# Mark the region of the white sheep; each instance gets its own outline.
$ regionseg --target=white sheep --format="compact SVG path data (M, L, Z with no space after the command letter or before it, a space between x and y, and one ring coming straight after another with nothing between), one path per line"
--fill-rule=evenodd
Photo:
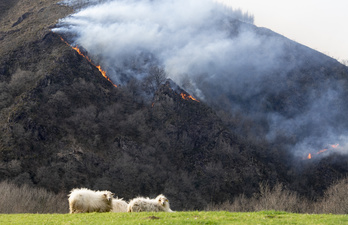
M75 213L96 212L110 212L112 209L112 204L113 196L114 194L109 191L96 191L90 190L86 188L82 188L80 189L74 189L70 191L72 192L68 195L69 197L68 202L69 200L69 205L70 213Z
M127 211L130 212L158 212L162 211L167 212L173 212L170 208L168 199L163 195L161 194L156 197L156 199L152 199L140 197L136 198L133 199L129 202Z
M112 211L110 212L127 212L128 203L122 199L114 198L112 201Z

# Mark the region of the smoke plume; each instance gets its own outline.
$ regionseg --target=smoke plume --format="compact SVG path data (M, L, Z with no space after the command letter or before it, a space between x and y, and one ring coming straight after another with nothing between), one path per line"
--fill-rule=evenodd
M219 70L229 69L231 65L230 59L239 55L241 49L245 48L253 37L251 33L242 36L234 40L230 38L228 27L231 20L238 18L253 21L252 16L244 15L239 11L234 11L209 0L194 0L186 1L182 0L170 1L159 0L153 1L147 0L143 1L135 0L116 0L103 3L86 8L67 18L63 19L60 23L61 27L54 30L58 32L67 32L75 35L75 43L82 46L92 55L98 58L108 70L109 76L113 78L115 82L124 82L124 72L128 69L127 76L140 78L143 74L137 70L132 72L132 67L146 68L148 64L156 62L164 66L169 77L180 84L183 76L189 74L194 76L203 73L214 74Z
M256 121L266 122L260 135L271 141L279 141L279 137L284 136L289 147L297 155L302 155L304 151L309 151L347 139L346 122L340 123L338 118L347 118L343 113L343 108L332 110L332 104L342 107L345 82L339 82L327 77L330 72L324 68L319 68L318 65L333 65L334 61L315 51L298 44L265 28L258 28L253 25L253 17L210 0L112 0L108 1L92 1L89 6L66 18L62 19L54 31L71 35L73 44L81 46L106 69L109 77L117 84L125 84L131 79L142 80L154 64L164 68L168 77L184 88L191 94L210 104L215 105L233 113L240 112ZM63 1L69 4L78 4L80 1ZM307 80L313 78L313 82Z

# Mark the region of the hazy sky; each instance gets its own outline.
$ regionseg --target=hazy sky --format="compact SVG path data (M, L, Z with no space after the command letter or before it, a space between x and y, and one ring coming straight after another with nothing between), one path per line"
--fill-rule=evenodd
M348 60L348 0L285 0L281 1L277 0L216 0L232 6L234 8L240 8L244 12L249 12L255 16L255 25L268 28L293 40L324 53L339 60Z

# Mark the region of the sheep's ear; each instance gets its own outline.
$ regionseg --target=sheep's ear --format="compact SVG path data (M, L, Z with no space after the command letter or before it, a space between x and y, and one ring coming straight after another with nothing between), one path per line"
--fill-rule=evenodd
M104 193L104 195L103 193L104 197L107 197L107 194Z

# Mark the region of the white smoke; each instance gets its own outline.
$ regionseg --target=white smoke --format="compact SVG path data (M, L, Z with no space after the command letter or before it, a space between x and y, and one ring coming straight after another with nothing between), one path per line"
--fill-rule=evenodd
M105 0L64 0L58 3L61 4L75 7L79 7L86 6L99 3L107 1Z
M117 83L122 81L121 75L116 72L124 68L127 60L131 60L145 54L151 54L163 65L170 78L180 84L183 75L189 74L193 75L205 73L211 76L221 71L228 70L235 65L240 65L240 51L246 48L251 50L256 46L262 47L260 42L256 41L250 46L254 34L250 32L245 32L235 39L231 39L228 29L230 22L237 18L252 21L253 17L228 8L218 3L208 0L158 0L154 1L148 0L114 0L86 8L60 21L60 28L53 30L57 32L67 32L75 35L75 43L85 48L92 56L98 57L107 70L110 77ZM140 76L140 74L132 74L132 76Z
M74 43L86 49L91 58L98 61L115 84L125 83L131 78L142 79L153 64L159 65L164 68L168 76L194 96L211 103L221 96L228 98L230 111L243 111L251 117L259 117L258 112L266 109L269 101L273 104L274 99L269 100L266 96L276 96L284 90L294 90L282 99L287 101L283 113L271 111L266 115L262 115L268 121L267 139L272 141L278 138L280 133L288 137L297 136L298 140L293 148L302 154L310 147L314 149L327 144L336 142L347 133L342 125L338 130L330 123L341 116L342 111L330 111L330 102L335 102L339 105L345 103L336 101L341 98L343 84L324 83L315 90L306 92L306 96L298 96L296 92L305 88L296 86L298 81L289 76L296 77L296 68L306 65L314 52L302 47L300 52L297 44L264 28L256 28L253 24L253 17L238 10L234 10L211 0L111 0L107 1L90 1L91 5L66 18L62 19L54 31L72 35ZM71 5L82 4L81 1L64 1ZM296 106L299 99L303 102L307 102L308 106ZM312 58L317 62L323 59ZM307 77L318 76L314 74ZM288 82L283 82L286 77Z

